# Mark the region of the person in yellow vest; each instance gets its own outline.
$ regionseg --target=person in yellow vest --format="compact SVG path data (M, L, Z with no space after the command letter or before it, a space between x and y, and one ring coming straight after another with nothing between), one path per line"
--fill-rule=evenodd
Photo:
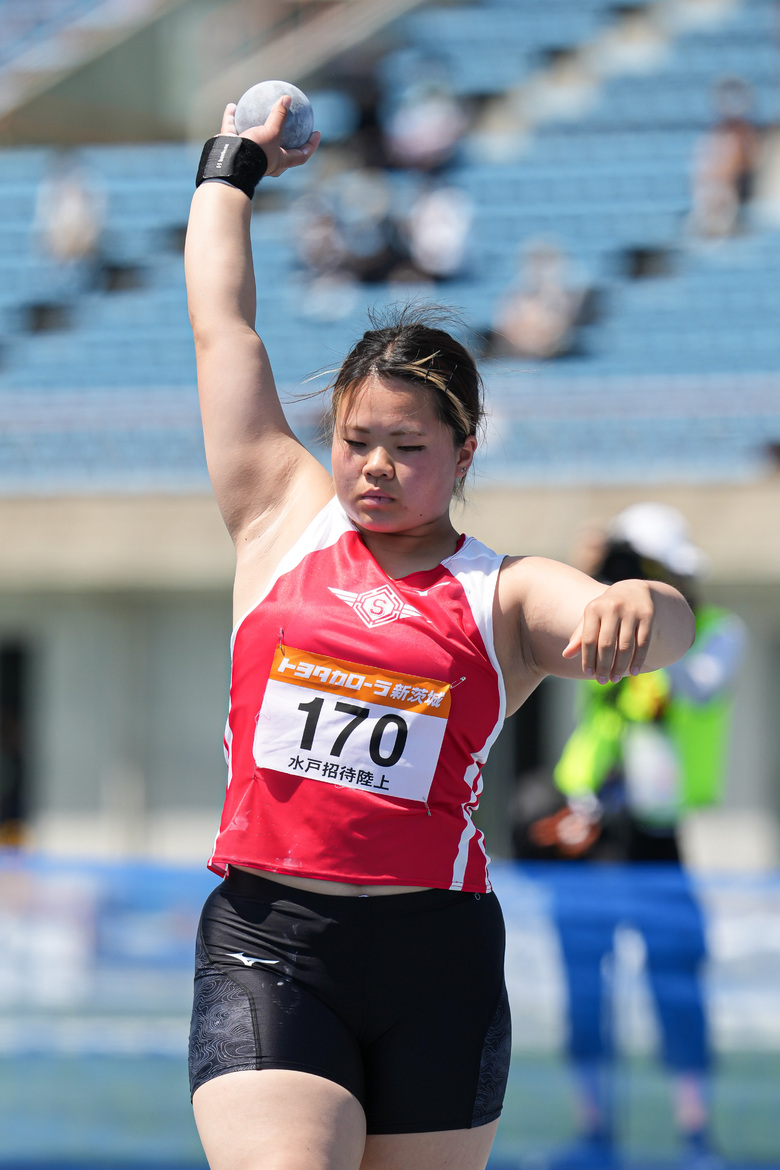
M685 519L676 509L649 502L628 507L611 522L593 575L606 583L634 577L665 580L679 588L694 609L697 637L688 653L672 667L612 683L587 682L583 685L577 723L552 774L565 806L531 825L530 839L559 857L590 863L588 883L570 873L555 880L555 909L569 997L569 1051L575 1069L583 1139L578 1149L586 1161L608 1165L615 1149L612 1092L613 1027L609 984L617 928L630 925L644 940L648 978L657 1013L664 1061L674 1076L676 1120L689 1163L705 1163L710 1153L708 1085L711 1056L700 974L706 951L702 915L682 864L678 825L687 812L720 802L725 779L733 688L746 641L743 624L732 612L699 602L696 583L706 563L703 554L691 543ZM602 863L625 863L618 871Z

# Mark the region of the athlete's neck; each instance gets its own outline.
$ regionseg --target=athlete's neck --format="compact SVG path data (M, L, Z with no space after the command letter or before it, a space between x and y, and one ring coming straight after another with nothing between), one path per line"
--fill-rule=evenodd
M447 516L446 523L437 522L433 525L398 533L371 531L357 525L359 534L371 554L390 579L400 579L417 572L422 572L436 568L443 560L455 553L459 535Z

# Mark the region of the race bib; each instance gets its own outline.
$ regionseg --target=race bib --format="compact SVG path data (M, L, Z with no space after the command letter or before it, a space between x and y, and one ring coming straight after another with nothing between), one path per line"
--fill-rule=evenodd
M440 752L450 708L450 685L439 681L376 669L288 647L277 647L255 730L253 749L256 766L343 787L423 802L427 800Z

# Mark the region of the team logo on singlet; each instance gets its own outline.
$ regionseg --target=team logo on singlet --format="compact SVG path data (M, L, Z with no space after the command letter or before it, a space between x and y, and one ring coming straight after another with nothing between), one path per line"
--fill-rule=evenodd
M354 610L367 627L372 628L404 618L421 617L420 611L403 601L389 585L383 585L371 590L359 593L328 587L330 591Z

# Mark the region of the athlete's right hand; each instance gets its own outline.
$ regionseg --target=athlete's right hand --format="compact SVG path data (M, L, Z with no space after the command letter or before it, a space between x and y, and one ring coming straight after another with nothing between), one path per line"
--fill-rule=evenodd
M268 165L265 177L279 177L285 170L304 164L313 154L319 145L321 136L319 131L314 131L307 142L300 148L286 149L281 146L281 136L283 128L292 99L289 95L284 95L277 100L263 125L249 128L241 136L250 139L263 148L268 161ZM229 103L224 111L220 135L236 135L235 117L236 103Z

